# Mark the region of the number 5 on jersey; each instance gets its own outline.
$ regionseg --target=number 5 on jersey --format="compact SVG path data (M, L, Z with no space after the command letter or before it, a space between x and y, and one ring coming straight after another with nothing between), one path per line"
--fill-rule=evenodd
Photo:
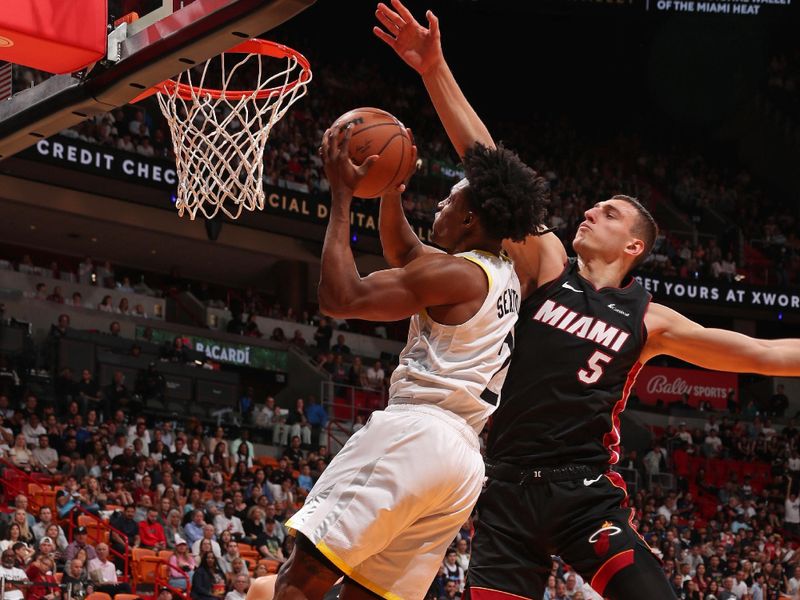
M587 364L588 370L583 368L578 371L578 379L585 384L592 384L598 381L603 374L604 370L603 365L609 363L612 359L612 357L598 350L596 350L589 359Z

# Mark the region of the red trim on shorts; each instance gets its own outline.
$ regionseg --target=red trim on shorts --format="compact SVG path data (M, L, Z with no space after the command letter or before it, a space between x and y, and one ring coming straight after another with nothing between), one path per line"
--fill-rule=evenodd
M609 471L604 474L613 486L622 490L625 496L621 504L623 508L628 508L628 496L626 483L620 474L614 471ZM630 508L630 514L628 520L628 525L631 529L652 553L652 549L647 542L634 525L633 521L636 512L635 508Z
M592 578L590 585L598 594L603 595L606 587L612 577L622 569L633 564L634 560L634 553L633 549L629 549L617 554L604 563Z
M626 381L624 385L621 397L614 405L611 416L611 430L603 436L603 444L609 454L608 465L615 465L619 460L619 454L618 450L621 439L620 434L620 420L619 416L624 410L632 388L636 378L643 366L638 360L628 373Z
M532 600L532 598L522 596L508 592L481 587L469 586L469 594L470 600Z

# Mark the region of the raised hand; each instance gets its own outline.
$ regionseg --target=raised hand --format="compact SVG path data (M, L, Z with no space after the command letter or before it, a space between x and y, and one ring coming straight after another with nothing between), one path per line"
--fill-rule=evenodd
M339 132L329 129L324 134L320 151L326 175L331 187L332 192L349 192L350 197L361 180L368 172L372 165L380 156L373 155L366 158L361 165L355 165L349 157L349 145L352 132L352 123L345 127L341 141L337 140Z
M377 26L373 28L374 34L390 46L412 68L422 75L443 62L438 19L429 9L425 14L428 21L428 28L422 26L399 0L391 0L392 8L381 2L377 5L376 16L385 30Z

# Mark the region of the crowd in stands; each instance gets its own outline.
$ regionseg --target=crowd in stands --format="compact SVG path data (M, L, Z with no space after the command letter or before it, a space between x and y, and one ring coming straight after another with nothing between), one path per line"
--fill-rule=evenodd
M251 440L250 429L228 430L197 422L153 419L71 403L63 414L56 413L56 406L28 392L17 402L0 395L0 453L13 468L49 475L58 489L53 506L35 507L27 494L6 486L6 516L0 522L0 547L4 572L21 569L32 582L47 582L57 572L82 596L96 589L118 594L129 590L122 557L127 546L162 551L170 566L170 584L176 592L191 586L193 599L245 591L252 577L276 569L291 552L293 542L283 523L295 512L331 458L320 434L328 417L326 410L313 400L307 405L300 399L291 409L277 407L274 398L250 399L249 420L261 438L274 443L278 455L261 456ZM798 429L792 420L782 427L774 425L769 415L776 412L764 404L751 421L726 414L710 415L704 425L688 429L684 423L661 430L649 452L626 451L618 466L622 473L637 472L630 500L640 533L659 558L679 598L707 600L767 600L798 597L800 582L800 522ZM469 549L475 523L471 518L461 529L426 597L435 600L461 597L469 565ZM566 564L555 557L544 600L597 598L587 583ZM115 527L108 543L97 543L76 519L77 513L98 515ZM29 589L27 598L46 598L51 588ZM671 473L668 485L658 476Z

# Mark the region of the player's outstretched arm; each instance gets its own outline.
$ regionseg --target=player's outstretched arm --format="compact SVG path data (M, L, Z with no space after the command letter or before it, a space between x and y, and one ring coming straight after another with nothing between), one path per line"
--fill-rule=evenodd
M643 362L657 355L666 354L705 368L731 372L747 372L778 376L800 376L800 340L790 339L762 340L727 330L703 327L673 310L661 305L652 303L645 319L648 336L641 358Z
M332 195L331 212L324 243L321 264L321 276L318 293L321 312L337 318L357 318L383 321L398 320L412 315L426 307L454 305L484 297L487 292L487 282L479 266L466 260L441 253L423 255L402 268L379 271L362 279L358 273L350 245L350 208L353 191L377 157L369 157L359 168L353 164L348 153L351 130L348 126L340 144L336 139L337 132L328 129L323 137L321 152Z
M453 145L461 158L467 150L477 142L491 148L495 147L491 134L463 94L443 56L438 19L430 10L426 12L428 27L422 26L399 0L391 0L391 8L382 2L377 5L376 16L383 28L375 26L373 32L396 52L404 61L421 75L432 102Z

